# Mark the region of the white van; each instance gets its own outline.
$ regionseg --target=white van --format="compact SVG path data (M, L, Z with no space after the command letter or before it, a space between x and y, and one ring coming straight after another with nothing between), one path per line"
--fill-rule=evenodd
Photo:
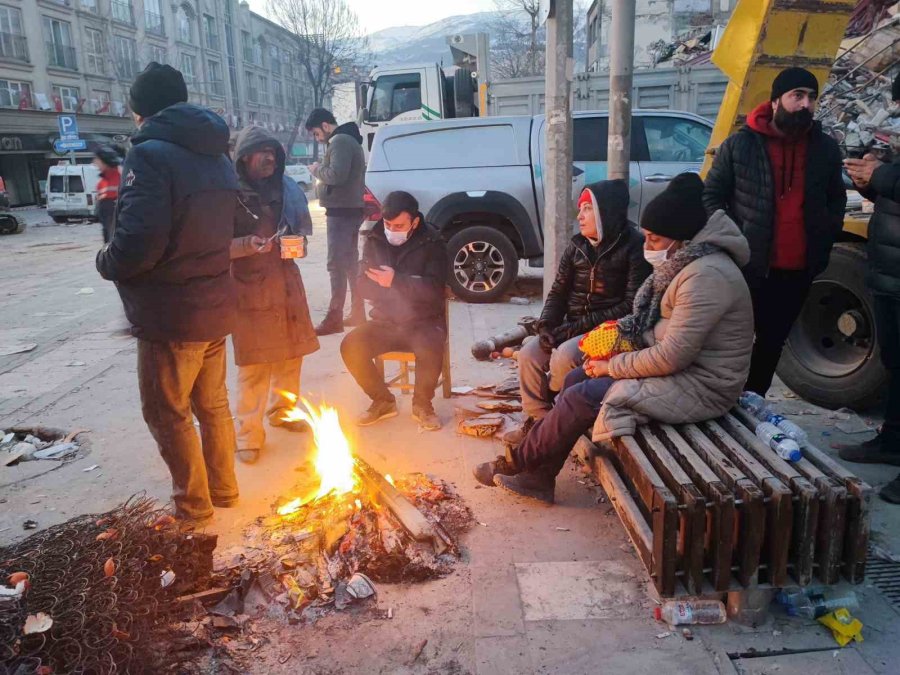
M47 180L47 212L56 223L63 223L70 219L83 219L96 220L97 184L100 178L99 170L91 164L67 164L50 167Z
M314 180L308 166L298 164L296 165L287 165L285 168L285 175L293 179L304 192L314 186Z

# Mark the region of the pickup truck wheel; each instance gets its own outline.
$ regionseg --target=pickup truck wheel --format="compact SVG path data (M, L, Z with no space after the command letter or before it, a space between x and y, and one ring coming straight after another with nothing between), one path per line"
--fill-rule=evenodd
M467 302L480 303L487 303L499 300L516 279L518 271L518 256L512 242L502 233L495 229L484 226L474 226L462 230L452 237L448 244L448 251L451 264L449 285L456 296Z
M778 370L779 375L788 387L808 401L832 409L843 407L864 409L876 403L887 380L887 373L881 362L874 319L873 299L865 284L866 254L862 244L839 243L833 249L829 266L823 274L815 280L808 298L787 342Z

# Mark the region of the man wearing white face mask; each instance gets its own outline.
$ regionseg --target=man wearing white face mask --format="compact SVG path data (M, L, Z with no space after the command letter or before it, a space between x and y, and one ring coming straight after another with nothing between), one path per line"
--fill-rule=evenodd
M398 415L396 400L383 381L374 362L378 355L393 351L412 351L417 359L412 415L424 430L440 430L441 423L432 406L432 401L441 370L446 330L444 319L444 298L447 269L446 247L438 232L425 223L416 200L409 192L391 192L382 203L382 219L372 230L364 245L358 285L360 295L372 304L370 319L349 333L341 343L342 358L356 381L372 400L372 405L358 419L359 426L367 426Z
M481 483L496 485L514 493L550 503L554 501L555 480L576 440L593 424L593 441L599 442L634 434L636 426L653 420L669 424L692 423L720 416L735 404L749 371L753 337L753 317L750 293L740 269L750 257L748 242L724 211L717 211L707 219L701 200L703 185L697 174L681 174L645 208L640 225L645 235L644 255L655 269L637 292L632 313L616 321L619 339L637 349L628 353L622 349L608 360L588 360L583 370L570 373L554 408L533 427L520 445L507 448L507 454L477 467L474 474Z

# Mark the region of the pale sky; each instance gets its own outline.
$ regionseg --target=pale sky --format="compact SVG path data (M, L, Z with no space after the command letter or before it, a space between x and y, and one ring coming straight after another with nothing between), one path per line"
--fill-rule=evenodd
M495 0L457 0L447 3L430 0L347 0L357 15L364 33L368 34L385 28L397 26L422 26L450 16L462 15L495 9ZM251 9L257 13L265 15L267 0L249 0Z

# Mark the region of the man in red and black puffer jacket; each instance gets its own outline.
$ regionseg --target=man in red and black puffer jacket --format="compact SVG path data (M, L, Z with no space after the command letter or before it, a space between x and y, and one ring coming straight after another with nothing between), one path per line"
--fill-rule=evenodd
M833 244L842 228L846 199L839 146L813 120L820 85L813 74L802 68L787 68L774 79L770 100L759 105L748 117L746 126L722 142L706 180L704 204L710 215L721 208L736 222L751 246L751 262L743 269L752 293L756 333L751 368L745 389L765 395L770 386L785 342L803 306L814 278L826 269Z

